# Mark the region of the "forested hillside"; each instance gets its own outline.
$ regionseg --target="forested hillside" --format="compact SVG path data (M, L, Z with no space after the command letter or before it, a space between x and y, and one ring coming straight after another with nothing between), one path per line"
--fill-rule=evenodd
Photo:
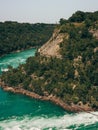
M6 54L14 51L27 49L31 47L38 47L42 45L49 39L53 32L55 25L51 24L45 24L41 23L33 24L25 23L9 22L3 22L5 23L0 22L0 56L4 54Z
M65 35L63 42L60 43L59 48L59 52L61 56L60 58L48 56L48 57L40 55L40 53L37 53L35 57L31 57L27 59L26 64L20 66L16 69L14 69L10 68L9 71L2 74L1 79L7 86L13 86L13 88L18 88L18 89L22 88L31 92L34 92L42 96L47 96L51 95L56 97L63 101L63 103L67 104L71 106L73 104L83 108L83 109L89 107L95 110L98 110L98 32L98 17L96 17L97 12L91 13L84 13L81 17L81 10L80 12L76 12L73 16L68 19L70 20L60 19L60 23L57 28L58 29L60 34ZM85 14L85 19L79 20L79 18L81 19ZM88 15L89 14L89 17L87 17Z

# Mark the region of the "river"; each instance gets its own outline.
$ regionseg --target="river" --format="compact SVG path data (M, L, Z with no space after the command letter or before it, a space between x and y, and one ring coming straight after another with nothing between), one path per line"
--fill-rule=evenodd
M55 105L52 103L44 101L40 101L35 99L32 99L28 97L22 95L10 93L11 92L4 92L1 88L0 91L0 130L98 130L98 112L87 113L83 112L79 113L72 113L65 111L61 108L60 107ZM16 67L20 64L21 64L25 63L26 59L31 56L34 56L36 51L36 49L29 49L31 50L26 50L21 52L9 54L0 58L0 74L1 72L1 71L7 69L8 66L10 65L14 67Z

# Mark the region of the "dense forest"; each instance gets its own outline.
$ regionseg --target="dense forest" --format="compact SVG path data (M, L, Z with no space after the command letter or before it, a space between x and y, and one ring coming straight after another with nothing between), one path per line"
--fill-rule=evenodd
M53 32L55 25L53 24L35 23L37 24L21 23L14 22L8 21L7 21L3 23L1 21L0 24L0 56L14 51L27 49L31 47L38 47L45 43L50 37Z
M61 30L60 31L59 33L68 35L65 37L63 41L60 45L60 52L62 56L62 58L50 57L42 56L38 53L37 52L35 57L31 57L27 59L26 64L21 65L17 68L13 69L14 68L10 67L8 72L4 72L1 77L2 81L3 81L9 86L17 87L21 88L21 87L27 90L32 91L40 95L50 95L50 94L54 95L70 105L73 101L74 104L78 104L80 101L84 104L89 103L90 106L98 110L98 37L95 37L93 32L97 30L98 30L98 12L90 13L86 13L79 11L74 14L68 20L62 19L60 19L60 23L57 28Z

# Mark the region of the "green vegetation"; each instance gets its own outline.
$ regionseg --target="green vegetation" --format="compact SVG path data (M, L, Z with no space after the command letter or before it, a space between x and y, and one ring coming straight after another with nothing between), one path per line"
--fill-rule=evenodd
M9 71L2 74L1 78L7 85L15 87L23 87L23 88L37 93L40 95L44 95L51 94L56 96L63 100L65 102L69 104L72 102L76 104L80 102L81 100L84 104L88 103L90 104L92 108L94 108L98 110L98 61L98 39L95 38L91 32L93 30L97 30L98 25L98 21L94 20L89 22L89 18L88 20L83 19L81 23L72 22L70 22L70 18L65 23L63 18L60 21L61 23L59 27L60 31L60 33L65 33L69 36L60 44L60 52L62 56L61 60L58 58L41 56L37 53L35 57L31 57L27 59L26 64L20 66L16 69L9 69ZM76 14L75 18L79 16L78 15L76 12ZM84 17L85 13L84 14L83 12L82 17Z
M98 20L98 11L94 12L85 12L87 13L80 11L78 11L72 15L69 19L70 22L82 22L88 20L92 21L93 22Z
M3 22L5 23L0 22L0 56L14 51L27 49L31 47L38 47L42 45L49 39L53 32L55 25L53 24L45 24L41 23L33 24L24 23L10 22Z

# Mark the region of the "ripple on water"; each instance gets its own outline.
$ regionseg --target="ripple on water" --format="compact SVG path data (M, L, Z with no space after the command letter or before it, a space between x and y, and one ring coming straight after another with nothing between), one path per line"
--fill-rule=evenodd
M65 130L67 129L74 130L72 129L77 130L75 129L80 130L78 129L82 130L86 130L83 128L89 128L89 130L97 130L97 127L94 126L94 124L98 125L98 117L94 115L87 113L80 113L76 114L66 114L63 116L55 117L57 116L49 117L38 117L40 116L33 117L29 115L26 115L22 117L17 117L11 118L7 120L2 121L1 120L0 125L2 129L1 130L30 130ZM98 115L98 112L95 112L93 113ZM90 129L91 128L93 129Z
M25 63L25 62L28 57L33 56L35 55L36 49L29 49L31 50L26 50L21 52L9 54L2 57L0 57L0 73L1 73L3 69L8 69L6 68L10 65L14 67L15 68L19 66L19 64L21 64Z

